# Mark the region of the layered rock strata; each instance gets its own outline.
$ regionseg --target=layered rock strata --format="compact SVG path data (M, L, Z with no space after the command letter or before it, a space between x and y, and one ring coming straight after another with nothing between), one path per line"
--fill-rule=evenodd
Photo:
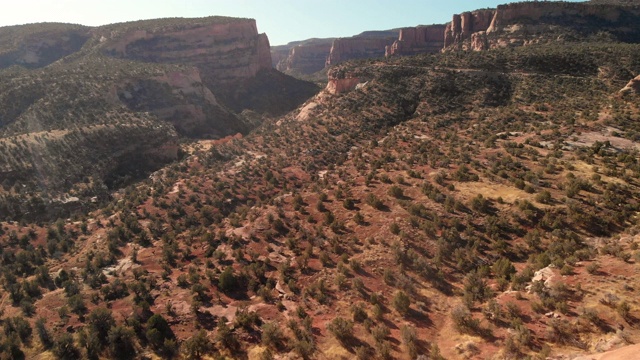
M328 72L328 82L325 91L334 95L339 94L345 93L354 90L360 83L360 78L355 74L350 73L346 73L342 70L337 69L333 69Z
M385 48L393 44L395 38L361 38L355 37L353 38L342 38L334 40L330 50L330 52L326 60L326 66L332 66L348 60L356 59L375 58L380 58L385 56Z
M385 56L401 56L414 55L424 53L436 53L441 51L444 46L445 25L432 25L428 26L423 26L404 28L400 30L399 38L391 45L386 47L385 52Z
M156 29L143 28L139 29L133 27L127 31L116 33L107 33L102 39L105 44L102 51L111 56L155 63L177 63L195 66L201 70L203 79L207 84L218 84L240 81L255 76L259 71L272 68L269 40L266 35L258 33L255 19L234 19L227 21L213 21L209 23L195 24L188 23Z
M398 37L399 30L385 30L381 31L367 31L349 38L340 38L310 39L272 47L271 51L274 67L287 74L304 75L312 74L330 66L353 59L370 58L376 58L385 56L385 48L393 43Z
M333 40L327 40L325 41L313 42L296 45L289 49L287 55L281 58L276 65L276 68L280 71L287 73L294 72L305 74L310 74L324 69L327 57L331 50Z

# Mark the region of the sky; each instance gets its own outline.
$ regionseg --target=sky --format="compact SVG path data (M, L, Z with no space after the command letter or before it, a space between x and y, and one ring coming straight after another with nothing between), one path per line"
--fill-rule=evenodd
M259 32L266 32L272 45L281 45L293 41L311 38L344 37L355 35L367 30L383 30L395 28L448 22L453 14L482 8L494 7L511 0L481 0L11 0L3 4L0 14L0 26L14 25L41 22L59 22L80 24L94 26L127 21L171 17L202 17L216 15L251 18L256 19Z

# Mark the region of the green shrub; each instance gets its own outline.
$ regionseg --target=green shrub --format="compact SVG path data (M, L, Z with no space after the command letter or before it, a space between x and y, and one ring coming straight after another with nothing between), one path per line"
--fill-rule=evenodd
M394 296L393 301L393 305L396 310L401 314L403 315L407 315L409 311L411 302L410 297L403 291L398 291Z
M336 338L338 340L343 343L348 341L352 337L353 331L353 323L343 318L338 316L339 317L334 318L331 322L327 327L330 333L332 333Z

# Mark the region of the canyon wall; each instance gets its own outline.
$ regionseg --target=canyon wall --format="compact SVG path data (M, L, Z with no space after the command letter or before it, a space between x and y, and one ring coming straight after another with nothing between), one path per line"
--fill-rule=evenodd
M287 49L287 54L278 61L275 68L286 73L292 72L306 74L311 74L324 69L327 57L331 50L333 39L325 39L317 41L308 41Z
M355 59L380 58L385 56L385 48L393 44L395 38L366 38L355 37L351 38L341 38L334 40L330 50L330 52L326 60L326 66L335 65L345 61Z
M310 39L302 41L292 42L286 45L272 47L271 51L274 67L287 74L304 75L312 74L330 66L353 59L385 57L385 47L391 45L398 36L399 30L367 31L349 38L338 38Z
M198 67L201 71L203 79L208 85L236 82L255 76L259 71L272 68L269 40L265 34L258 34L255 19L243 19L213 18L208 22L206 17L202 23L188 23L154 28L141 22L142 26L110 31L109 26L98 30L102 35L103 49L104 53L111 56L148 62L163 63L179 63Z
M582 41L598 36L605 36L610 40L626 42L639 42L640 18L640 8L609 5L597 5L586 3L548 2L522 2L498 6L497 9L481 10L454 15L451 22L446 26L444 42L444 47L450 50L485 50L490 48L516 46L562 41Z
M318 91L317 87L311 83L304 83L289 76L278 76L277 71L273 69L270 44L266 35L258 33L255 20L220 17L211 17L200 19L168 19L119 24L97 28L103 53L109 56L152 63L169 63L197 67L202 82L216 97L219 102L237 114L247 109L261 113L267 112L271 115L281 115L291 110ZM230 124L232 119L222 107L216 106L215 116ZM189 109L188 114L200 115ZM264 95L268 95L270 101L266 101Z
M139 112L148 112L167 122L171 123L179 134L191 137L220 138L249 130L247 126L232 113L222 106L214 94L204 85L200 75L200 71L195 67L188 67L181 71L170 71L148 78L128 79L114 88L115 96L132 111Z
M423 26L404 28L400 30L399 38L391 45L386 47L385 52L385 56L403 56L414 55L424 53L436 53L441 51L444 46L444 37L446 25L431 25L429 26Z

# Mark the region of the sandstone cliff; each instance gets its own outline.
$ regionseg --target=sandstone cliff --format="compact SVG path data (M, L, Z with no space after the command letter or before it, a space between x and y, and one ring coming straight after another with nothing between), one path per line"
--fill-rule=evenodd
M311 39L290 47L284 46L287 52L286 55L281 57L276 55L279 59L275 67L280 71L287 73L293 73L310 74L322 70L325 66L326 60L331 48L334 39ZM272 58L274 53L272 49Z
M168 19L136 22L96 28L102 52L108 56L147 62L180 64L197 67L202 82L216 97L224 107L216 106L216 114L221 118L220 124L226 124L231 122L225 107L239 113L246 109L277 115L288 112L317 92L317 87L310 83L302 83L295 78L278 76L273 68L269 41L266 35L258 33L255 20L220 17L210 17L199 19ZM257 94L268 94L271 101L268 105ZM247 102L247 98L257 100ZM197 114L190 110L188 114Z
M444 46L445 25L432 25L428 26L423 26L404 28L400 30L399 38L391 46L387 46L385 53L386 56L403 56L420 54L421 53L436 53L441 51Z
M394 38L390 37L386 38L364 38L355 37L351 38L342 38L334 40L330 50L330 52L326 60L326 66L335 65L348 60L370 58L380 58L385 56L385 48L393 44Z
M265 34L258 34L256 23L254 19L235 19L212 17L194 23L191 19L185 19L184 24L178 21L173 25L155 28L143 21L136 26L132 25L124 29L113 30L108 27L99 29L104 52L111 56L148 62L163 63L178 63L196 66L201 70L204 82L208 84L219 84L233 82L254 76L261 70L271 68L271 56L268 38Z
M531 44L561 41L581 41L599 36L608 41L640 42L640 8L636 7L609 5L597 5L586 3L544 2L522 2L498 6L497 9L481 10L454 15L451 22L446 26L444 42L445 48L463 50L483 50L497 47L522 46Z

